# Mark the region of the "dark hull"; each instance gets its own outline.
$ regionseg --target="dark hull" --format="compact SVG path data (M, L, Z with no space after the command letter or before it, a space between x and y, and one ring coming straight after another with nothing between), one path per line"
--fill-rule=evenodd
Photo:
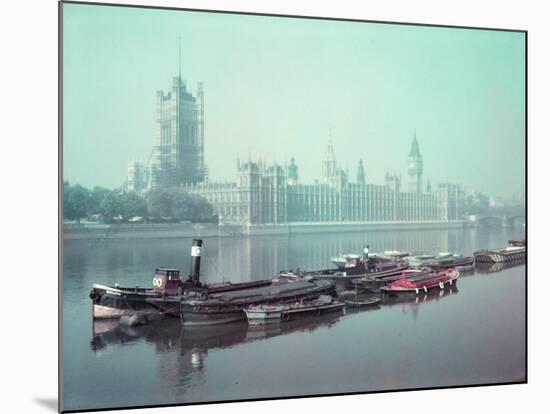
M150 298L146 299L150 306L154 307L160 314L164 314L175 317L180 317L180 304L183 296L166 296L162 297Z
M345 306L345 303L333 303L330 304L315 306L314 305L301 308L290 309L283 311L282 315L282 319L287 320L293 319L300 316L307 315L321 315L327 313L334 312L338 312L342 311Z
M294 282L275 284L271 286L243 291L212 295L207 298L186 300L181 302L180 311L181 320L184 325L205 325L225 323L247 318L244 308L252 305L295 302L294 301L314 299L323 294L334 294L334 283L326 281L311 282L306 280L299 280Z
M167 314L171 316L179 317L180 309L181 295L163 295L157 292L153 289L121 287L115 287L99 285L94 285L90 297L93 303L92 312L94 319L113 319L131 315L137 312L142 312L150 314ZM181 283L180 290L185 292L212 293L232 292L271 285L271 281L267 280L256 281L239 283L234 284L230 283L220 283L205 285L194 286L189 283Z
M237 309L229 309L211 310L200 312L202 311L195 311L190 307L186 307L182 304L181 313L181 320L184 325L211 325L220 324L238 321L247 319L244 311L244 307Z
M95 285L90 294L92 301L92 314L94 319L110 319L119 318L123 316L128 316L138 312L152 314L159 312L145 300L156 295L155 291L149 289L125 288L115 288L99 285Z
M425 263L427 264L425 265L435 270L441 269L454 268L462 266L469 266L473 265L474 261L474 256L468 256L466 257L462 257L454 259L445 259L437 261Z

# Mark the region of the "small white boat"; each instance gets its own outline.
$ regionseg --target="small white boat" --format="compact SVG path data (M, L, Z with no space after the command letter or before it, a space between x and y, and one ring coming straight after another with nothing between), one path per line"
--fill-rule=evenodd
M283 319L287 320L301 314L314 314L319 315L323 313L344 309L345 303L334 300L330 295L320 295L318 299L310 301L299 302L287 305L283 311L282 316Z
M337 301L328 295L320 295L317 299L309 301L303 301L278 305L268 305L248 306L245 310L249 325L259 325L274 322L279 322L281 319L286 320L293 319L295 316L303 314L312 314L319 315L327 312L341 310L346 304Z
M411 255L412 254L408 252L404 252L393 250L387 250L382 253L382 256L395 258L398 259L402 259Z
M408 262L411 267L418 267L425 266L428 262L432 261L436 261L451 258L458 258L462 255L455 253L445 252L441 252L436 254L423 254L406 257L404 259Z
M286 306L280 305L259 305L257 306L250 306L244 310L246 314L249 324L254 325L258 325L267 323L272 322L276 322L280 321L283 312Z

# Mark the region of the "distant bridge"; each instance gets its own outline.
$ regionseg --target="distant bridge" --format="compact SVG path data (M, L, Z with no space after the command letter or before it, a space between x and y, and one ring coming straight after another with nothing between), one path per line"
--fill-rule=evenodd
M467 224L471 227L483 227L481 228L490 227L514 227L526 224L525 223L525 214L515 214L517 215L503 216L474 215L468 216Z

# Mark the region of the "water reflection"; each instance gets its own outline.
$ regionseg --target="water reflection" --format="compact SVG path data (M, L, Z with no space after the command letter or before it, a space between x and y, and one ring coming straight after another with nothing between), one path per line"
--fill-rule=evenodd
M518 294L524 287L524 268L519 264L480 268L473 275L461 274L458 285L447 291L429 291L425 296L387 298L376 308L347 308L344 313L305 318L262 327L249 327L246 322L208 327L183 327L177 318L164 318L144 326L124 327L113 321L92 321L88 294L93 283L150 286L154 267L161 265L178 267L186 273L190 267L189 250L191 239L166 240L113 240L99 241L65 240L63 264L63 307L64 383L66 408L80 409L135 404L171 403L314 393L342 392L426 386L508 381L523 376L524 334L524 298ZM514 229L500 230L457 229L416 231L302 235L244 238L207 238L204 243L201 280L209 282L225 279L237 282L269 278L282 269L317 269L331 266L330 257L342 253L358 253L367 241L372 251L395 250L406 251L459 252L468 255L479 249L504 247L509 239L524 237ZM499 282L496 286L480 273L498 271ZM407 359L411 369L404 369L394 355ZM457 356L456 363L447 359L447 351ZM461 325L451 324L448 320L461 320ZM478 315L488 315L480 325ZM326 381L325 372L329 372L333 380ZM304 358L315 363L303 366ZM326 358L337 353L339 358Z
M175 381L178 385L179 393L184 393L185 389L202 378L209 352L222 349L230 349L245 344L295 333L304 333L309 334L325 328L329 329L344 319L354 316L367 318L384 307L391 308L399 305L403 313L411 312L415 321L418 317L420 306L431 301L438 301L459 293L458 286L454 285L438 292L432 290L414 297L406 296L391 297L378 294L359 295L356 299L376 296L382 299L381 305L362 307L348 306L341 312L318 315L308 315L289 321L283 321L261 325L248 325L247 321L211 326L183 327L177 318L165 317L144 326L128 327L116 321L95 320L92 325L93 333L90 343L91 350L99 356L110 348L115 349L133 343L141 342L151 346L156 354L163 355L159 367L162 380Z
M323 327L331 327L343 316L342 312L316 316L305 316L294 320L255 326L250 326L246 321L210 326L183 327L177 318L166 317L144 326L129 327L121 324L117 321L97 320L93 321L93 334L90 343L91 349L95 352L103 351L111 347L117 347L135 341L143 341L153 345L157 353L173 352L178 343L180 356L190 353L207 354L209 350L228 348L244 343L297 332L312 332ZM196 354L194 361L198 361Z
M524 258L519 260L512 260L514 261L496 263L484 262L476 263L476 273L492 273L499 272L505 269L525 265L526 262Z
M459 252L469 256L473 251L483 248L502 247L502 240L509 236L501 231L481 232L469 229L441 230L355 233L277 236L246 238L206 238L204 243L201 279L208 282L227 280L238 282L270 278L283 269L315 269L331 267L330 257L343 253L359 253L365 243L369 243L372 251L394 250L416 252ZM190 268L189 247L192 239L170 240L96 240L92 241L64 240L64 281L77 285L70 288L87 289L95 282L150 286L153 268L163 265L180 268L185 275ZM93 278L88 276L93 271Z

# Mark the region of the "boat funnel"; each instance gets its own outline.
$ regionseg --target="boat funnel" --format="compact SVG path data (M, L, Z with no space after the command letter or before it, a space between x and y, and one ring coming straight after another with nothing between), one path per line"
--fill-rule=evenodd
M191 269L190 276L193 283L198 284L200 277L200 266L201 254L202 240L198 239L193 239L193 243L191 249Z
M368 260L369 246L370 245L366 245L365 247L364 245L363 252L363 258L364 260Z

